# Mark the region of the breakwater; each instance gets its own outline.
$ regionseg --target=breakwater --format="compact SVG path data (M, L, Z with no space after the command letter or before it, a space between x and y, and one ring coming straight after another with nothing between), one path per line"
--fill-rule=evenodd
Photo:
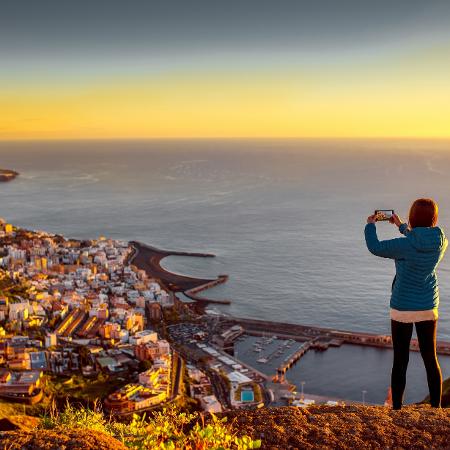
M164 288L172 292L183 292L187 297L200 303L208 303L229 304L231 300L213 299L199 296L198 293L202 292L217 285L224 283L228 280L228 275L220 275L216 278L212 279L197 278L180 274L170 272L160 266L160 261L167 256L184 256L208 258L215 257L215 255L210 253L189 252L171 251L159 249L133 240L130 244L133 249L132 255L130 256L129 263L134 265L140 269L145 270L150 277L157 279Z
M222 304L230 304L232 301L225 299L213 299L201 297L196 294L206 290L218 285L225 283L228 279L228 275L219 275L217 279L206 283L197 287L184 292L187 297L198 302Z

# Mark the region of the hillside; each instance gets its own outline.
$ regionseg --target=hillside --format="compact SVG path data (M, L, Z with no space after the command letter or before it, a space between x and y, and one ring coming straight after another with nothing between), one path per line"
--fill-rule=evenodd
M103 433L93 430L74 429L58 430L43 430L37 429L29 432L23 431L4 432L0 439L0 444L2 449L15 450L54 450L58 449L73 450L127 450L125 446L115 439Z
M289 407L271 408L245 411L240 410L225 414L228 422L239 435L248 435L256 439L262 439L262 449L347 449L351 448L364 449L392 448L437 449L450 449L450 409L435 410L426 405L405 407L401 412L382 407L358 406L314 406L304 409ZM126 448L119 441L98 431L76 428L72 428L67 427L51 430L37 429L6 431L0 435L0 447L11 449L50 449L63 448L75 450L104 449L118 449ZM222 448L238 448L231 445ZM213 448L195 446L194 448Z

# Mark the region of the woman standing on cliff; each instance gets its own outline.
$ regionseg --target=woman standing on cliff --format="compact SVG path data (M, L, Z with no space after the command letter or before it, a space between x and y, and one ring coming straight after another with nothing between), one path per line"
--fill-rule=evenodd
M376 230L376 215L368 216L365 234L367 247L374 255L395 260L396 274L392 287L390 306L391 327L394 356L391 379L393 409L401 409L406 382L406 374L409 357L409 349L414 323L416 330L419 346L426 370L431 402L432 407L440 407L442 391L442 376L436 353L436 338L439 298L439 292L436 268L444 255L448 242L441 228L436 226L438 218L438 205L431 199L418 199L412 204L409 214L409 224L403 223L397 215L393 215L391 222L397 226L404 237L389 240L379 241Z

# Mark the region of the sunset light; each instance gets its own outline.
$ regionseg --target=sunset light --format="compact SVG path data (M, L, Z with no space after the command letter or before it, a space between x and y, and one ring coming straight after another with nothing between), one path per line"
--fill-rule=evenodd
M336 8L335 17L309 4L313 19L307 20L294 2L274 16L253 16L250 8L223 16L205 4L200 18L194 15L183 22L170 10L171 19L165 16L166 8L160 5L154 10L141 4L142 17L135 17L136 26L129 16L120 17L120 2L113 2L106 23L99 12L85 19L77 16L75 6L55 9L61 23L48 23L42 12L32 6L27 20L23 21L12 6L9 19L0 30L0 50L2 69L0 73L0 139L40 139L194 137L450 137L448 122L450 115L450 33L438 6L429 10L413 9L406 15L400 9L391 11L392 17L379 17L368 8L363 10L354 2L355 15L361 14L361 21L354 21ZM418 27L414 35L409 34L417 22L434 23L432 28ZM272 39L264 33L263 26L278 30ZM116 35L116 26L126 30L126 35ZM150 26L143 26L146 13ZM77 26L82 23L87 35ZM89 44L95 38L95 47Z

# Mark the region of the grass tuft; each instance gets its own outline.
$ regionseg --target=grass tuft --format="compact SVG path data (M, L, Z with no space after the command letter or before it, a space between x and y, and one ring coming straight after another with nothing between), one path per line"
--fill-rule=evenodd
M214 415L207 421L198 413L190 413L182 412L174 406L167 407L149 418L135 414L130 423L122 423L114 421L111 417L105 417L98 403L93 409L87 408L78 408L68 403L64 410L59 413L54 405L47 414L42 418L41 427L47 429L57 429L78 428L99 431L115 438L131 449L137 450L158 449L170 450L183 449L189 450L230 449L243 450L260 448L261 440L253 440L248 436L239 436L232 431L231 424L226 423L226 418L221 419Z

